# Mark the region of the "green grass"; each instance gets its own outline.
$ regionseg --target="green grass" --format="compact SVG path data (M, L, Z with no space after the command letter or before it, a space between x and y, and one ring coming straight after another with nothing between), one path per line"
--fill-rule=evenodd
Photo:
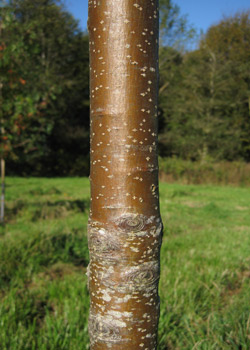
M36 179L8 178L6 192L7 202L5 227L0 227L0 350L71 350L88 349L87 321L88 313L88 297L86 271L88 260L86 228L89 208L89 188L88 179L82 178L52 179ZM165 229L161 257L161 279L160 283L161 313L159 328L159 350L216 350L225 349L250 350L250 188L224 187L170 184L162 183L160 188L161 196L161 211Z

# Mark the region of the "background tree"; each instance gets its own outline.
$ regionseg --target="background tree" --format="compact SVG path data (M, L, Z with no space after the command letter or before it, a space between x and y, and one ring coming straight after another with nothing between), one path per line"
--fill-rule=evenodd
M249 161L250 157L250 73L250 11L246 11L244 12L239 12L232 16L224 18L219 24L210 28L200 44L200 47L213 51L221 65L225 65L230 66L231 90L231 97L224 97L232 107L232 117L240 130L240 146L241 144L239 155Z
M170 0L159 0L160 18L160 36L159 59L160 78L159 85L159 148L161 156L171 155L174 151L172 145L174 140L169 133L169 119L175 109L174 105L177 101L171 104L175 93L175 86L177 89L181 81L181 67L184 53L186 52L196 37L196 30L190 25L186 16L182 15L180 7Z
M188 44L190 44L190 40L196 36L196 32L194 28L189 24L187 16L181 14L181 8L171 0L159 0L159 8L160 12L159 15L160 45L162 47L171 47L177 49L177 48L182 50L187 47Z
M210 159L219 160L228 160L243 159L248 160L249 129L249 50L248 45L249 41L249 13L244 13L231 18L225 19L218 25L210 28L206 36L201 40L199 49L191 52L176 52L173 60L169 63L169 76L166 69L161 76L161 83L162 93L160 97L161 116L162 124L160 141L162 154L171 156L175 155L185 159L200 160Z
M0 100L1 142L0 146L1 158L2 199L1 202L1 222L4 218L4 192L5 162L6 158L16 159L16 148L25 146L26 151L29 152L34 146L35 133L38 143L41 133L36 131L42 126L41 121L35 115L39 114L42 106L39 102L40 96L33 90L27 88L27 82L20 67L28 58L29 52L26 48L23 37L19 35L19 29L13 14L8 6L1 8L0 29L1 34L0 51ZM29 126L29 136L25 131Z
M15 0L10 2L9 9L13 19L14 27L9 28L8 37L9 42L15 44L17 35L22 41L25 58L19 66L19 74L25 82L22 86L25 96L35 96L37 103L40 107L39 119L34 112L33 124L26 128L27 132L22 131L21 138L32 138L35 143L31 148L32 152L28 148L26 143L15 149L16 158L8 156L7 160L9 172L14 172L44 175L68 174L70 169L87 174L88 170L88 156L80 164L81 154L88 154L88 128L89 120L88 113L89 109L88 94L88 37L80 31L77 23L68 12L66 12L60 2L50 0L46 1ZM13 103L13 98L6 94L9 103ZM22 53L16 49L21 58Z

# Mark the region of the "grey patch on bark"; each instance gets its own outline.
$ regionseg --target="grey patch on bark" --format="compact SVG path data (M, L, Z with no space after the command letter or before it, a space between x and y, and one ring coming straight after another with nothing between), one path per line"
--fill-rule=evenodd
M149 231L153 237L157 237L162 234L163 228L163 226L161 220L155 216L146 217L146 216L138 214L132 214L130 213L118 219L117 222L118 229L123 233L131 233L138 237L148 235Z
M118 239L115 235L109 233L105 230L102 228L99 229L95 227L94 228L89 225L89 230L88 228L89 236L88 241L89 249L90 253L94 256L99 256L100 258L104 258L108 260L116 260L121 248L121 244Z
M155 289L156 283L159 279L159 271L160 273L159 265L158 261L156 262L148 262L143 264L139 266L134 266L125 271L124 276L124 285L119 286L120 289L123 289L133 291L150 291L154 289Z
M147 292L152 291L156 288L160 273L160 267L158 261L150 262L143 263L138 266L126 267L119 273L119 279L115 272L109 271L105 275L102 271L98 277L106 287L107 287L111 290L115 290L121 293Z
M162 222L159 222L156 227L153 228L153 230L150 230L150 234L151 233L153 237L158 238L160 235L162 238L163 232L163 226ZM161 246L162 240L161 242L161 238L159 241L159 245Z
M110 344L114 344L119 343L124 341L120 333L120 328L126 327L126 323L118 320L116 320L111 317L110 318L98 315L90 314L89 319L89 333L91 341L91 345L92 345L97 342L100 342Z
M118 227L124 231L127 232L139 232L143 230L146 224L146 222L147 218L145 216L141 215L135 215L131 214L121 217L118 222Z

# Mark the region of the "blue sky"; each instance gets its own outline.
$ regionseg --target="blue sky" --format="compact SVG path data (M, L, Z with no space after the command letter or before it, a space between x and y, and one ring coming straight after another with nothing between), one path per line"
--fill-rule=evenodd
M205 32L212 24L216 24L221 20L223 16L233 15L235 12L243 10L250 9L250 0L207 0L209 1L201 0L173 0L180 8L183 15L187 15L190 23L199 31L202 30ZM88 0L65 0L66 6L69 11L73 14L75 18L79 19L80 23L82 29L86 29L87 21L87 16Z

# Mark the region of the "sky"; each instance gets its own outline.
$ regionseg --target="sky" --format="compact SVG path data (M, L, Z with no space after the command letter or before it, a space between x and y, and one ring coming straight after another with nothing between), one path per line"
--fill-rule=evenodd
M177 4L180 8L182 15L187 15L188 21L195 27L199 33L201 29L205 33L210 26L219 22L224 16L228 16L232 15L238 11L250 9L250 0L183 0L173 0L173 3ZM82 29L86 30L87 22L88 0L65 0L66 8L72 13L75 18L79 20L80 25Z

